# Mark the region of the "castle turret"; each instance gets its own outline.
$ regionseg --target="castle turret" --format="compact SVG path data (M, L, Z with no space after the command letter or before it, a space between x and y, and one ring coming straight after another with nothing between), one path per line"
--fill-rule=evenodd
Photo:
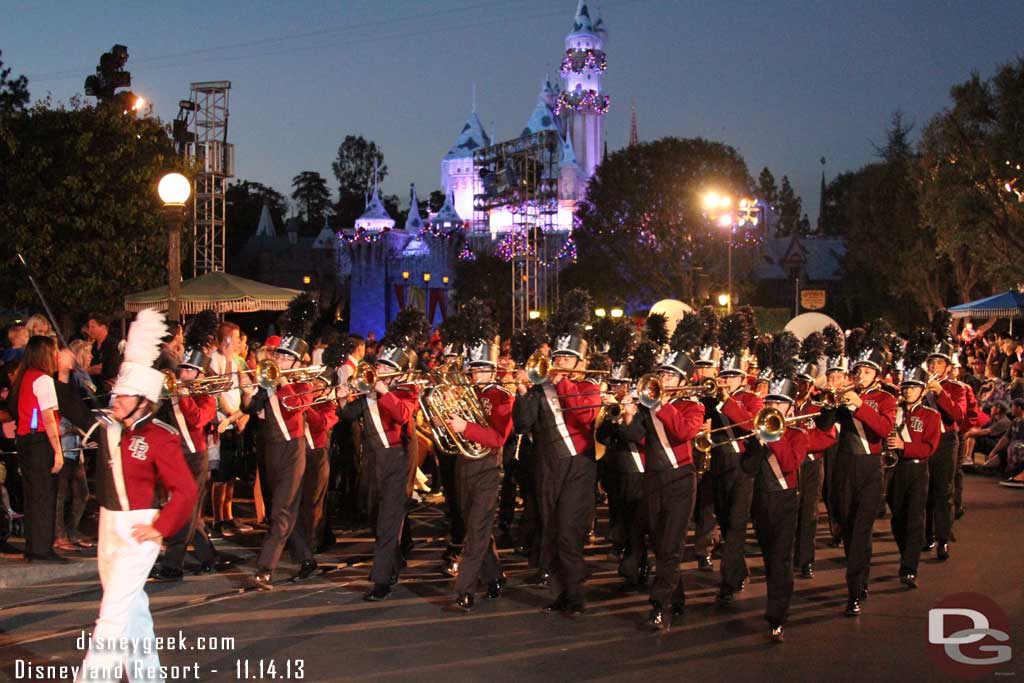
M441 161L441 187L451 190L454 195L454 209L465 220L471 220L473 215L473 202L474 194L482 193L482 186L473 166L473 153L478 149L492 144L491 138L486 132L474 108L463 127L455 143Z
M565 120L582 171L589 180L601 159L603 133L602 128L602 118L609 108L609 98L602 92L601 77L606 67L606 56L603 49L606 32L601 17L593 18L587 0L579 0L572 28L565 40L566 51L562 61L560 72L566 86L559 96L555 112Z

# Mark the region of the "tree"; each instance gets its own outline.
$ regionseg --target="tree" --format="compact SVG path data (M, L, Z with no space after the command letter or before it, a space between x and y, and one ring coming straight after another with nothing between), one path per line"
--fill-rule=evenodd
M375 164L378 182L387 176L388 171L381 152L375 142L368 141L361 136L347 135L339 147L336 158L332 165L332 170L338 182L338 200L335 212L338 218L340 227L349 227L362 214L365 207L365 199L373 189Z
M288 207L286 197L271 187L250 180L239 180L227 186L226 195L227 211L225 225L225 233L227 256L226 269L230 272L243 275L239 258L247 242L255 234L264 204L269 207L273 221L280 232L284 227L284 222Z
M768 167L764 167L760 172L757 183L756 198L765 202L769 207L776 208L779 200L779 195L774 176Z
M303 214L306 224L318 228L323 222L324 216L330 206L330 194L326 181L317 171L304 171L295 176L292 180L293 191L291 196L302 209Z
M23 111L27 105L30 97L27 85L28 81L24 74L13 79L10 78L11 68L3 68L3 62L0 58L0 116L5 116L17 112ZM0 57L2 57L2 50L0 50Z
M113 313L122 309L125 295L167 283L167 236L156 188L159 178L169 171L186 172L162 123L157 118L126 116L107 107L92 108L73 100L69 106L52 107L47 100L3 118L0 146L0 194L0 222L5 232L3 265L0 269L0 286L9 300L20 305L37 304L36 296L20 267L9 258L16 249L25 255L60 324L67 326L91 310ZM191 235L185 234L182 241L187 244Z
M1021 279L1019 255L1024 247L1024 204L1019 193L1024 189L1024 105L1024 57L1000 67L994 77L985 81L975 72L969 80L951 88L952 107L935 116L923 130L917 174L921 183L921 209L923 222L937 235L937 249L950 260L956 287L955 300L962 301L1003 289Z
M725 240L721 230L710 224L702 214L702 195L710 188L737 196L749 194L753 185L742 157L731 146L698 138L684 139L670 137L627 147L612 154L600 164L577 211L578 227L574 233L580 261L565 270L563 286L584 286L599 300L621 302L625 291L635 298L636 305L668 296L693 299L696 268L706 267L712 271L719 284L725 281ZM742 264L744 249L736 249L736 263ZM742 267L736 266L735 282L741 281Z
M802 202L801 198L797 196L789 181L788 176L783 175L778 196L778 227L777 234L781 236L787 236L799 234L803 234L801 230Z
M474 261L455 261L455 279L456 285L454 293L455 307L460 306L473 297L489 303L498 322L501 335L504 339L511 333L512 321L510 303L512 296L511 276L512 264L492 254L480 253Z

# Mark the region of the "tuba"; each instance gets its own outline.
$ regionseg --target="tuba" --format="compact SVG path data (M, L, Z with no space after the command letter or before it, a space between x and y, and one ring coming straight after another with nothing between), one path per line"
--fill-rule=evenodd
M460 373L447 364L437 370L434 385L425 387L420 393L418 401L430 431L435 447L446 454L463 456L474 460L483 458L491 453L491 449L466 439L465 435L453 432L445 420L458 416L470 423L487 424L488 420L472 386L468 386L464 381L457 381Z

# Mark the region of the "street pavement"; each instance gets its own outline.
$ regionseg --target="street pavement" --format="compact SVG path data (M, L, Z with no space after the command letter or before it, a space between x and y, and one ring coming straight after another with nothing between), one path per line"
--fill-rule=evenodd
M303 582L287 582L295 567L283 563L276 573L273 592L244 590L259 535L217 543L249 561L223 573L196 577L174 584L147 585L157 636L184 637L184 651L161 650L161 665L172 667L167 680L268 680L271 661L278 679L321 681L520 681L695 679L700 680L768 680L887 681L958 680L928 641L928 610L945 597L964 592L979 593L997 604L1009 618L1011 661L985 670L985 679L1024 675L1024 491L1000 487L992 477L967 476L967 515L957 523L951 560L940 564L931 553L922 560L918 590L908 590L897 581L898 554L886 519L876 521L870 595L859 618L844 618L846 595L842 550L828 547L825 525L820 523L815 579L797 580L785 644L770 644L763 618L765 587L763 569L752 532L748 538L749 585L730 608L714 605L718 575L698 571L690 554L683 564L688 595L687 612L663 632L646 629L647 597L623 592L606 542L588 545L588 613L576 619L540 611L552 597L546 590L525 585L533 571L510 548L500 551L509 582L499 601L479 600L470 615L452 611L451 581L439 573L444 548L442 511L433 505L417 508L412 517L416 546L400 582L385 603L364 603L373 540L367 535L339 535L339 545L319 557L324 572ZM61 680L60 671L25 668L80 664L79 636L91 629L101 593L92 562L89 574L0 590L0 680Z

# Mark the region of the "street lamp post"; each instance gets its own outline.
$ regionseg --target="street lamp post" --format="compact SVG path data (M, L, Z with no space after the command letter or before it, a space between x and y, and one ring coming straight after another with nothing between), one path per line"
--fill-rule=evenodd
M168 276L168 320L180 322L180 304L181 270L180 235L184 220L184 207L191 193L191 184L186 177L178 173L169 173L162 178L158 185L158 193L164 205L163 218L168 234L168 254L167 258Z
M431 273L427 272L423 272L425 308L425 313L428 319L428 322L432 325L430 306L430 297L429 293L430 289Z

